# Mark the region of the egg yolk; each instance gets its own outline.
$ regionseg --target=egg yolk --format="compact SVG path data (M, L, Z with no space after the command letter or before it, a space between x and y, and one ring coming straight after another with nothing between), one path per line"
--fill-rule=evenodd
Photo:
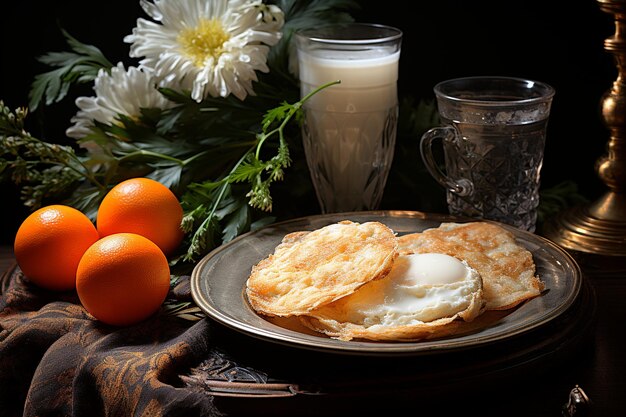
M467 268L461 261L454 257L445 254L435 253L427 253L423 254L418 254L407 256L408 263L405 275L411 277L416 283L429 285L448 284L463 281L467 273Z

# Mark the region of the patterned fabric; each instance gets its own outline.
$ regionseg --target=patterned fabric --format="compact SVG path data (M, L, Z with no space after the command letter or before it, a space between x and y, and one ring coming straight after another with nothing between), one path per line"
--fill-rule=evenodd
M219 416L211 395L186 387L179 376L202 361L211 352L209 324L206 319L192 322L165 314L159 314L135 326L119 328L103 325L89 316L80 304L75 292L56 293L33 287L17 268L5 276L0 301L0 416L171 416ZM189 297L189 281L187 276L170 291L170 297L179 298Z

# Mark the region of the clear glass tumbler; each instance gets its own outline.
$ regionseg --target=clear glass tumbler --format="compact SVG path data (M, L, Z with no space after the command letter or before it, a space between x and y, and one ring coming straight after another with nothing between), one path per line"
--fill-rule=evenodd
M547 126L553 97L555 92L552 87L542 82L518 78L486 76L452 79L437 84L434 88L442 126L436 127L425 133L421 139L421 152L424 163L431 174L442 186L446 187L448 208L451 214L498 221L529 231L535 231L539 198L540 176L542 168ZM445 173L433 157L432 144L437 138L443 141Z
M321 208L323 213L359 211L376 209L380 204L393 157L396 135L398 111L397 84L402 32L394 27L373 24L350 23L300 31L296 33L299 74L302 97L324 84L338 80L339 84L331 85L312 96L303 106L304 118L302 130L304 148L310 173Z

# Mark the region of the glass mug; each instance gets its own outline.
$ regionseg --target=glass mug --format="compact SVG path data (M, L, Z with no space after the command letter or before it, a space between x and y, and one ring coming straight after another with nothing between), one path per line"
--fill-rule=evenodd
M519 78L486 76L460 78L443 81L434 87L438 110L442 126L432 128L423 135L420 142L421 156L428 171L447 191L447 203L450 214L468 217L489 219L512 225L523 230L535 232L539 199L540 173L542 167L548 120L555 90L545 83ZM435 161L432 147L436 138L443 141L445 173Z
M397 83L402 32L395 28L383 25L359 23L348 23L303 30L295 33L302 98L320 86L333 81L340 80L339 84L332 85L318 92L303 104L302 136L305 153L311 177L322 212L327 213L376 209L380 203L392 161L395 146L398 112Z

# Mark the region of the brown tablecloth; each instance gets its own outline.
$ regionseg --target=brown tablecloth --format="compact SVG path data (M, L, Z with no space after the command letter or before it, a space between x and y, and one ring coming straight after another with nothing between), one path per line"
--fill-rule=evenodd
M103 325L89 316L79 303L75 292L56 293L39 289L28 282L17 268L5 276L0 301L0 415L5 416L186 416L207 416L218 415L211 396L185 386L179 376L210 355L211 347L207 320L193 322L163 313L157 315L138 325L120 328ZM184 277L170 292L169 297L180 299L190 298L188 277Z

